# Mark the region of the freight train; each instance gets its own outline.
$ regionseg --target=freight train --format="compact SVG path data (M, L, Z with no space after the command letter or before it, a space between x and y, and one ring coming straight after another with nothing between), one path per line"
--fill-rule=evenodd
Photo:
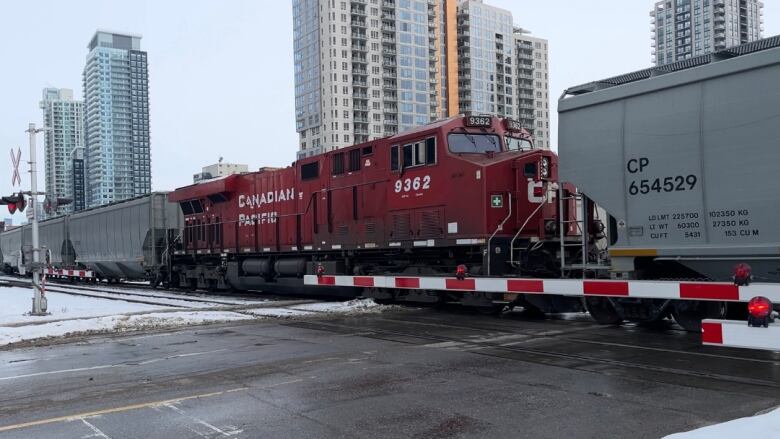
M778 199L777 149L780 83L772 80L780 73L780 39L774 38L681 62L571 88L560 100L560 161L554 152L534 148L529 132L512 120L480 115L456 116L389 137L299 160L288 167L228 176L184 187L159 197L165 205L163 225L145 227L134 244L133 269L121 264L107 275L112 255L96 258L83 256L70 231L43 245L63 252L51 264L99 270L103 278L142 278L174 288L221 290L261 290L292 294L365 295L379 300L440 303L454 301L489 311L517 305L545 312L588 311L601 324L629 320L652 322L671 316L686 329L699 330L702 319L744 312L747 290L721 282L780 281L780 240L771 222ZM19 252L18 243L4 233L0 239L5 264ZM114 241L123 230L79 238ZM63 224L72 224L78 215L99 215L111 206L72 215Z

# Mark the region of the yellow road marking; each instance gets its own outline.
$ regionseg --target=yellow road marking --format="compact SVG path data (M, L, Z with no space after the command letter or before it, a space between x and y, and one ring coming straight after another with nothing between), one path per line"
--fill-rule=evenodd
M83 413L33 421L0 427L0 432L15 430L65 421L69 421L96 416L147 408L189 400L213 397L245 390L250 389L247 387L243 387L229 390L189 396L167 400L143 403Z

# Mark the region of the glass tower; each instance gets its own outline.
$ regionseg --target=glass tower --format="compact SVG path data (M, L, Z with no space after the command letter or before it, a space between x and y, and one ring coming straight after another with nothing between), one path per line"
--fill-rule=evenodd
M45 160L45 183L47 198L69 198L74 202L60 207L54 212L48 212L49 217L84 209L83 187L84 189L83 172L79 169L83 164L82 157L84 146L83 117L83 101L74 100L72 89L45 88L40 106L43 111L43 120L44 126L50 128L44 134Z
M151 193L148 78L147 53L140 50L141 36L98 31L88 45L89 52L83 75L84 103L85 154L86 202L88 208Z

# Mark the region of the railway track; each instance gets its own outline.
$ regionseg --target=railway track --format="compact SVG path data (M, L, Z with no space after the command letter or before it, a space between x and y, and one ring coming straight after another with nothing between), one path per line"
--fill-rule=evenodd
M46 291L70 295L121 301L132 303L160 306L165 306L184 309L189 307L182 305L171 304L163 301L172 301L202 304L207 304L217 306L242 306L241 302L237 300L231 301L221 300L217 300L210 298L195 298L183 294L171 293L164 295L127 291L117 291L117 289L101 289L98 283L95 287L79 286L68 284L56 283L57 287L47 286ZM25 288L31 288L30 282L21 280L0 279L0 286L9 286Z

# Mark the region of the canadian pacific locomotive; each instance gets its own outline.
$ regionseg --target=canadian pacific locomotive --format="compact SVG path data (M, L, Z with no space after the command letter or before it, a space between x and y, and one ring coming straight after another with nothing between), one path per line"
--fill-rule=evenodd
M579 240L576 224L564 222L564 233L559 233L560 217L575 217L575 202L558 203L556 199L558 161L554 152L534 149L528 132L511 120L479 116L453 117L391 137L300 160L289 167L230 176L184 187L171 193L169 199L180 204L185 220L181 247L175 251L171 283L180 287L222 289L234 288L302 292L302 275L326 272L330 274L453 274L460 265L467 267L470 275L522 275L551 277L560 275L557 257L562 239ZM415 297L391 297L396 300L439 301L438 294L408 294ZM566 249L574 254L581 248L572 246ZM355 295L354 288L343 292Z

